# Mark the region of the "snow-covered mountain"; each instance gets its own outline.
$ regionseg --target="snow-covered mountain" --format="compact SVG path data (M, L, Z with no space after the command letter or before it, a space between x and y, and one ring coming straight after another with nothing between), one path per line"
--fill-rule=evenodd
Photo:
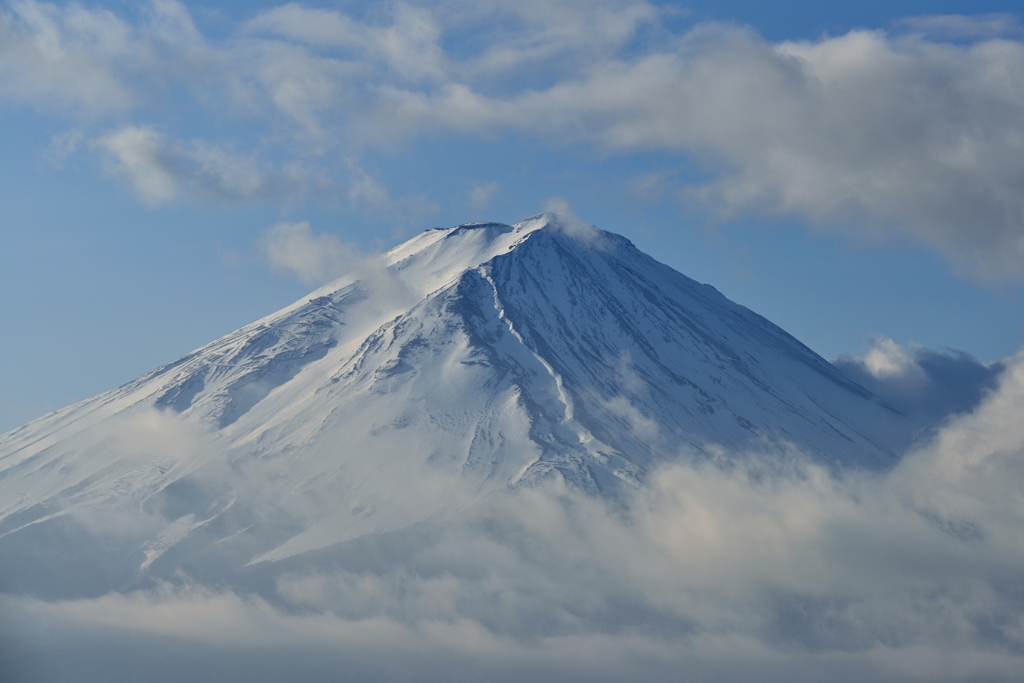
M40 589L55 558L75 557L82 567L80 585L61 585L67 594L96 593L171 574L182 565L212 575L292 558L373 532L393 530L452 511L491 491L556 479L605 495L641 484L653 465L677 457L703 458L752 449L785 452L794 446L839 468L886 468L905 444L902 417L777 326L642 253L622 237L544 213L513 226L483 223L427 231L294 304L113 391L61 410L0 437L0 559L0 591Z

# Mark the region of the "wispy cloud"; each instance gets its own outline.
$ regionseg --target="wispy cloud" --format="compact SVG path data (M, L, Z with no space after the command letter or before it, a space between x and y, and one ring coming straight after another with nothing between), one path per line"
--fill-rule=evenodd
M479 212L483 211L490 205L491 201L498 189L498 182L491 182L474 185L470 191L469 196L469 203L470 207Z
M110 175L127 177L140 199L147 204L158 205L172 201L182 196L193 199L210 199L227 202L251 201L293 196L312 185L307 173L294 165L279 169L273 169L253 158L239 155L199 140L169 142L165 135L148 126L129 125L93 140L90 145L103 153L104 167Z
M415 225L426 217L438 211L438 204L423 194L417 194L399 197L393 197L387 188L363 169L354 163L349 163L348 197L351 206L356 209L401 226Z
M382 26L356 22L341 12L308 8L295 4L290 4L263 12L245 24L244 29L248 33L270 35L318 48L332 48L352 50L368 61L377 62L400 78L412 80L447 78L447 58L440 44L442 26L431 10L404 3L395 3L391 8L391 22Z
M942 252L963 274L981 280L1024 278L1024 202L1018 189L1023 172L1024 48L1008 15L915 17L891 32L859 30L809 41L770 43L746 28L710 23L674 33L663 23L663 10L643 2L466 3L455 0L423 4L395 3L369 17L290 4L262 11L224 39L210 40L197 31L185 6L170 0L153 3L134 24L106 10L21 0L0 16L0 97L58 111L86 123L133 111L138 120L163 121L160 108L188 106L206 116L250 122L298 165L336 153L349 160L374 149L394 149L411 137L435 133L490 136L511 131L529 134L541 144L571 140L619 155L659 149L703 165L712 179L702 184L677 185L676 194L724 219L742 213L796 216L824 229L841 231L861 242L907 237ZM151 202L170 196L169 163L151 164L140 185ZM233 174L220 191L239 198L262 197L261 183ZM242 147L220 140L206 144L217 151ZM147 153L123 162L141 169Z
M314 234L308 222L280 223L265 229L259 241L259 247L271 267L294 275L305 284L322 284L343 274L360 261L353 249L334 236L326 233Z
M157 204L173 200L178 193L178 177L181 173L179 155L167 149L164 138L151 128L128 127L98 139L94 144L108 153L105 165L108 172L115 175L127 175L141 200L150 204Z
M132 27L108 10L88 10L76 4L65 8L27 0L13 3L8 10L0 10L0 96L41 106L68 107L88 115L125 110L137 103L137 98L119 76L116 65L137 55L138 48Z
M489 98L457 82L428 94L396 89L386 93L399 117L411 125L424 123L480 130L504 127L573 135L618 151L661 149L692 155L718 169L718 178L706 185L685 187L683 196L731 216L740 211L799 215L822 227L845 231L865 242L896 234L911 237L941 250L965 272L982 279L1022 276L1018 239L1024 227L1019 218L1024 208L1013 188L1024 171L1017 152L1024 130L1006 113L1024 108L1013 84L1024 63L1024 46L1014 41L992 41L960 46L863 30L814 42L770 44L748 31L721 25L699 27L682 38L680 48L595 65L585 76L566 79L547 89Z
M979 15L924 15L908 17L897 22L898 26L909 31L924 34L937 39L971 40L1018 36L1023 32L1017 17L1008 13L990 13Z

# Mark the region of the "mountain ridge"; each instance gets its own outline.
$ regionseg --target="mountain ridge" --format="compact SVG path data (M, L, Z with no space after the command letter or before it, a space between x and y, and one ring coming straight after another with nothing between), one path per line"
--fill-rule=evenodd
M172 571L166 552L192 546L200 556L232 546L236 564L278 561L366 534L401 528L454 505L455 498L557 479L600 496L640 485L651 470L677 457L715 458L718 452L802 450L838 468L887 468L900 452L900 415L771 322L642 253L625 238L549 213L514 224L479 223L426 231L284 308L116 389L52 414L0 437L0 546L13 535L35 533L60 518L139 514L146 528L133 535L136 579ZM409 480L417 495L396 494L397 480Z

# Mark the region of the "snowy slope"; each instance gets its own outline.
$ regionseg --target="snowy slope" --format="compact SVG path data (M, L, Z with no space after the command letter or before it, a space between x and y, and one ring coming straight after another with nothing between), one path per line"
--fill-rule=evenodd
M98 591L173 572L184 561L213 572L287 558L372 532L400 528L433 515L446 514L491 491L557 477L588 490L613 495L620 487L640 485L653 464L675 457L704 457L751 448L785 451L791 444L841 468L889 466L900 446L901 417L775 325L638 251L627 239L545 213L516 225L476 224L427 231L308 297L118 389L56 412L0 437L0 557L58 539L82 557L95 553L95 573L76 591ZM37 584L37 565L0 566L0 591Z

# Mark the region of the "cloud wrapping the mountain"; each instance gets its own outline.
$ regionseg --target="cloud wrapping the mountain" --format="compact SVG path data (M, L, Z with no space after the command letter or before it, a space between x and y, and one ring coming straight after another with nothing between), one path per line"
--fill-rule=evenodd
M754 677L767 681L857 680L1012 681L1024 666L1024 605L1019 567L1024 563L1024 425L1024 356L1008 359L995 387L972 412L956 416L888 473L831 473L793 453L791 460L745 452L716 462L680 460L657 471L649 485L621 502L602 500L556 484L492 497L402 531L367 536L323 561L283 567L246 586L205 585L184 571L149 590L58 601L5 596L0 638L9 653L4 666L53 678L80 670L119 670L134 678L143 670L155 680L274 680L285 667L293 677L314 681L348 673L360 680L471 680L481 677L499 680L677 680L680 669L716 682ZM452 495L444 486L425 492L415 476L393 478L408 498Z
M815 40L770 43L747 28L707 23L679 33L666 27L667 9L632 1L516 3L395 3L367 16L289 4L261 12L218 41L201 35L185 6L173 0L153 2L134 24L109 11L23 0L0 12L0 97L62 112L89 124L131 111L140 121L165 119L161 110L189 106L207 116L253 122L291 163L305 166L329 153L358 154L395 149L404 139L438 133L475 136L522 130L547 145L574 142L616 154L661 150L698 162L711 180L676 188L680 197L724 218L747 213L795 216L866 243L894 237L923 243L943 253L962 273L983 281L1024 277L1024 153L1024 49L1015 20L1005 15L917 17L902 23L896 32L860 30ZM237 163L251 165L248 175L223 159L201 162L179 151L213 178L219 194L237 202L267 195L256 154L238 156ZM143 200L159 203L172 193L167 183L124 161ZM251 146L251 140L195 141L196 149L215 150ZM109 149L109 136L96 147Z
M834 361L834 365L849 377L916 422L920 431L926 432L935 428L951 415L970 413L995 388L1006 365L1001 361L985 364L963 351L938 351L920 346L903 347L883 337L875 340L873 347L863 358L842 357Z

